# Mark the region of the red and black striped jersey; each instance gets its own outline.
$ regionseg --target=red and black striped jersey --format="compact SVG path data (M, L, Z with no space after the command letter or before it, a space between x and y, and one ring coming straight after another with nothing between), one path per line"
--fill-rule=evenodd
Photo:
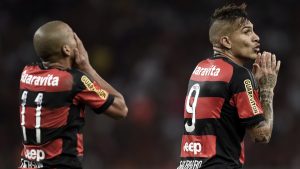
M244 67L238 65L226 57L220 56L215 56L202 61L197 65L192 74L189 82L184 111L184 132L182 136L181 151L181 160L178 169L196 168L215 169L231 169L242 168L244 161L244 143L243 141L247 125L250 126L264 120L262 108L259 99L258 87L251 72Z
M114 97L104 90L97 83L90 80L90 78L80 71L76 69L63 70L52 68L46 69L40 64L33 64L25 67L22 73L20 81L20 123L23 135L23 149L21 153L21 164L20 168L79 168L83 168L81 163L84 151L83 146L83 140L82 129L84 125L84 114L85 105L90 106L96 113L100 113L107 109L113 102Z

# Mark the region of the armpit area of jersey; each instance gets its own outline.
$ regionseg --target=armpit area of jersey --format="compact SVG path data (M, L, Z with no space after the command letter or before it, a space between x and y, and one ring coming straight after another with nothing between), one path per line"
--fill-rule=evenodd
M114 102L115 96L109 94L109 95L106 101L103 105L96 109L93 109L95 113L100 114L104 112L106 110L107 110L110 105Z

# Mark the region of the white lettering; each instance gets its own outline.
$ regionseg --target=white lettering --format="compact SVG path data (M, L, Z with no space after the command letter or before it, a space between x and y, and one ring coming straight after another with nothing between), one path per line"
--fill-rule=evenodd
M43 164L41 162L31 161L21 158L21 164L20 168L43 168Z
M57 76L51 75L53 74L49 74L46 76L36 76L28 74L27 73L26 69L22 74L21 77L21 82L26 84L38 86L58 86L59 84L59 77Z
M29 84L30 84L32 77L32 75L28 75L27 80L26 78L26 83Z
M191 142L191 143L186 142L183 148L185 152L193 152L195 156L197 153L200 153L202 149L202 147L200 143Z
M206 66L206 68L198 66L197 66L193 72L193 74L203 76L218 76L221 70L221 69L217 67L214 65L212 65L212 66L208 68Z
M25 157L30 160L40 161L44 159L45 159L45 152L43 150L37 149L32 149L30 150L26 149L25 152Z
M55 76L54 78L53 76L52 86L58 86L59 81L59 77Z
M176 168L179 169L197 169L201 168L202 164L202 160L182 160L181 162L180 160L180 165Z

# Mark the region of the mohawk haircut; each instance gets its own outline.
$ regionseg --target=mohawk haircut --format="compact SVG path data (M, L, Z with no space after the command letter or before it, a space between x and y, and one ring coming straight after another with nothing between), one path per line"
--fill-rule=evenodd
M214 13L211 18L211 24L215 21L217 20L232 21L230 22L234 21L239 18L246 19L248 18L246 10L247 5L244 3L239 6L238 6L234 4L230 4L222 7L215 10Z
M213 44L217 43L218 39L222 36L230 34L233 31L238 27L236 26L240 26L243 24L248 20L248 16L246 10L247 5L244 3L238 6L236 4L232 4L226 5L220 8L216 9L210 19L210 23L209 36L210 42Z

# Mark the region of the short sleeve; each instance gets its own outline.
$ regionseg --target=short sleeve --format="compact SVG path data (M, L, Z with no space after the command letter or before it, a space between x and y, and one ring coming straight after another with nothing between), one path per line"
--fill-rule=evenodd
M239 67L241 68L234 70L236 71L233 75L233 77L230 85L231 89L233 92L232 100L232 104L236 107L240 121L241 125L248 126L253 125L259 122L264 120L262 107L259 98L258 86L257 86L254 78L251 72L245 68Z
M93 109L95 113L99 114L103 112L112 104L114 100L114 96L110 95L106 90L102 89L100 85L93 81L86 75L82 73L82 74L77 75L77 78L75 78L75 87L77 91L75 97L74 95L73 103L76 104L82 103L87 105Z

